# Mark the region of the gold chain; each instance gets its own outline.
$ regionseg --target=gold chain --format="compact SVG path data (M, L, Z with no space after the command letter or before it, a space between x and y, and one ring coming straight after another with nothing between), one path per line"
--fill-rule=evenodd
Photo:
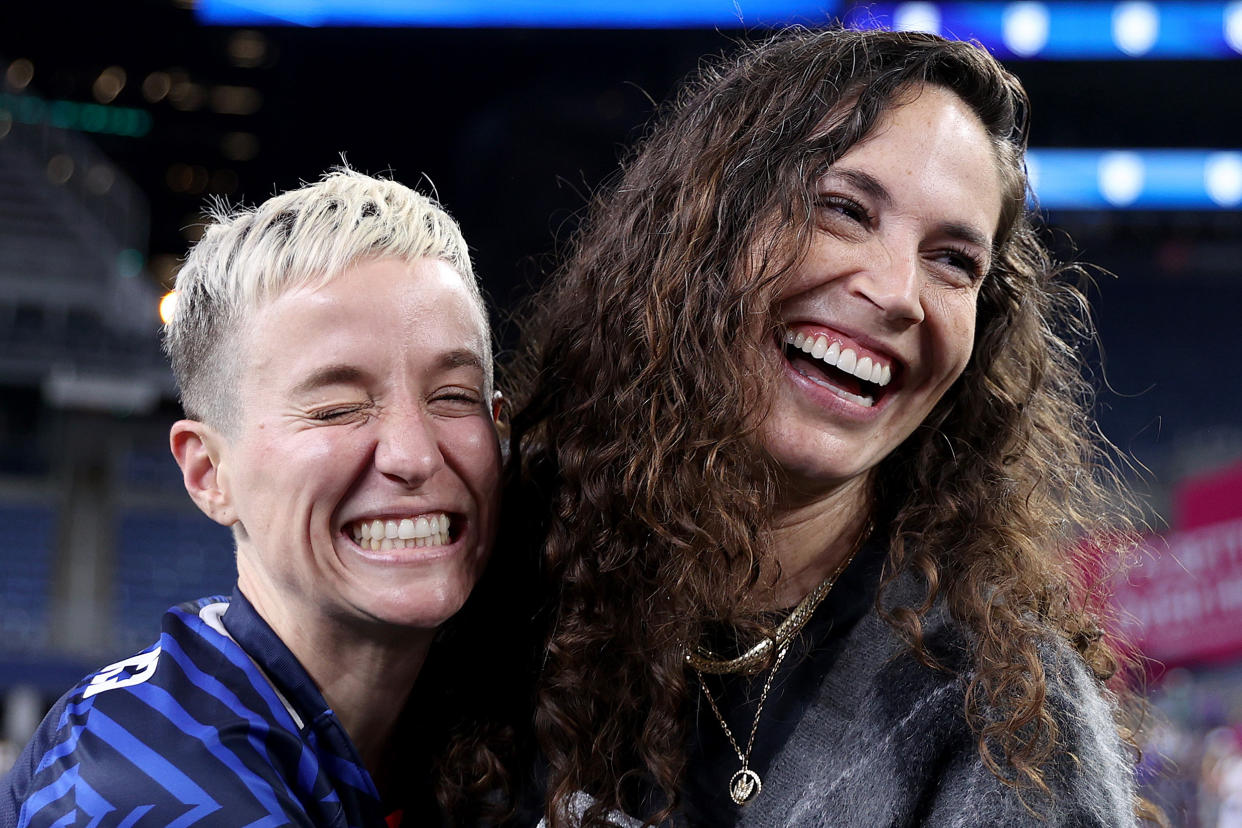
M775 648L782 652L794 636L798 634L833 587L838 577L853 559L868 533L864 532L849 555L813 590L797 605L791 613L777 628L772 636L764 639L736 658L726 659L709 650L697 647L688 648L685 657L688 664L698 673L717 674L737 673L756 674L766 661L770 651Z
M774 678L788 650L788 646L780 650L765 682L751 727L745 752L740 748L705 681L701 672L696 671L703 691L728 740L742 764L741 769L734 774L730 781L729 790L731 798L737 805L745 805L760 793L762 785L759 775L749 767L749 758L752 751L760 718Z

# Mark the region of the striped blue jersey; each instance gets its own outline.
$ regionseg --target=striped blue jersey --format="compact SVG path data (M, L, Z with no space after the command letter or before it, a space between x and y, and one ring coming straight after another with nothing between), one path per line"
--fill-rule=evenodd
M290 825L320 828L382 828L386 814L372 779L341 724L296 658L239 592L230 599L211 597L172 608L165 616L158 644L87 677L56 703L9 774L0 780L0 826L80 826L229 828Z

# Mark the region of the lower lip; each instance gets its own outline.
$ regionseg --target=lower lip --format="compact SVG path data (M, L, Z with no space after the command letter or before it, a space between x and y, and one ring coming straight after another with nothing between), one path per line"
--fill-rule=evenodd
M794 385L819 408L827 409L847 419L862 423L871 422L879 416L890 400L891 394L887 392L870 407L862 405L839 395L829 388L823 386L798 371L785 356L782 347L781 352L781 360L787 376Z

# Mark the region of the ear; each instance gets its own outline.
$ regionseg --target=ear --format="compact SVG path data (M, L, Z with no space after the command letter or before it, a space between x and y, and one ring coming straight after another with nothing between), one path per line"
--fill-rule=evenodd
M206 515L221 525L230 526L239 522L220 466L228 443L216 430L204 423L193 420L179 420L170 429L170 448L182 472L184 485L191 498Z
M492 394L491 408L491 412L493 420L498 426L508 421L507 402L501 391L497 390Z
M491 414L501 449L502 459L507 462L510 445L510 427L509 414L507 402L502 393L498 390L493 393L491 404Z

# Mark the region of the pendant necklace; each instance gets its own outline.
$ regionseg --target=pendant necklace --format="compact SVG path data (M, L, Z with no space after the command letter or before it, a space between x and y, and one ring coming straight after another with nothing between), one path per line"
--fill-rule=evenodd
M853 559L869 531L864 531L852 551L814 590L804 598L770 638L766 638L737 658L723 659L713 653L694 647L688 648L685 657L687 663L695 672L711 708L733 749L741 762L741 768L731 777L728 788L731 799L739 806L749 804L762 790L762 781L759 775L748 765L761 715L775 676L788 651L792 639L798 634L833 587L838 577ZM720 674L737 673L754 674L774 647L778 652L763 687L744 752L731 731L703 677L704 673Z
M729 793L732 800L739 805L744 805L750 802L761 792L762 782L758 774L748 765L763 708L774 678L789 648L784 646L779 652L765 682L751 728L745 751L741 749L726 722L712 694L703 680L702 673L698 673L701 685L711 708L741 763L741 767L732 777L729 784Z

